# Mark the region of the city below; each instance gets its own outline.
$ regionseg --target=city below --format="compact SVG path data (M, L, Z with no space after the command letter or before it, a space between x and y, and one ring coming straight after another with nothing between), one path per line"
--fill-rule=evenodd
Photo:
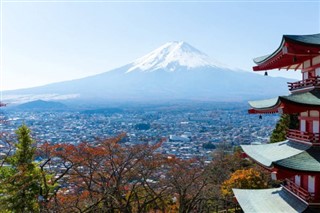
M159 148L159 152L168 155L173 155L180 158L185 159L197 157L206 160L210 160L213 156L212 152L218 145L226 145L231 148L243 144L258 144L267 142L273 129L279 117L278 115L249 115L247 111L248 107L245 103L209 103L203 104L190 103L174 105L172 104L155 106L138 106L82 110L17 110L4 107L2 109L4 122L1 124L2 132L8 136L13 137L16 129L24 123L31 129L33 138L35 139L38 145L47 142L52 144L61 143L77 144L81 142L86 142L90 143L119 135L123 133L126 134L122 141L126 145L145 143L153 144L163 140L162 146ZM0 140L1 155L6 153L6 144Z

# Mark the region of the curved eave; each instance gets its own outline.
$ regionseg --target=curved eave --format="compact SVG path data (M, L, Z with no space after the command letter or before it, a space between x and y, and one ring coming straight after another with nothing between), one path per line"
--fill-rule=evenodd
M242 209L246 213L261 212L292 213L303 212L307 209L308 205L304 202L295 196L291 193L281 187L277 188L265 189L232 189L237 200Z
M272 98L274 99L269 99L257 101L250 101L248 102L251 107L252 108L247 111L251 114L265 114L274 113L278 113L278 110L280 106L281 108L281 103L279 99L280 98Z
M296 70L298 69L302 69L302 64L304 61L316 56L320 54L320 34L316 34L312 35L305 35L301 36L295 35L284 35L281 42L279 47L271 54L253 59L253 61L258 65L253 67L253 71L258 71L276 69L292 69Z
M320 89L314 89L314 90L302 93L297 93L291 94L287 96L280 96L277 98L270 99L257 101L249 101L249 105L252 107L247 111L251 114L277 113L278 112L291 114L289 113L297 113L302 112L308 110L320 110Z
M307 144L303 144L292 142L287 140L282 142L268 144L258 145L240 145L243 150L249 157L263 166L269 168L272 166L273 162L276 162L293 156L299 154L303 152L311 147L311 145Z
M297 43L299 43L305 45L316 46L320 46L320 34L318 33L319 34L303 35L284 35L284 36L287 41L291 41Z
M309 103L305 103L297 101L290 100L282 97L278 98L283 106L283 113L289 113L287 114L293 113L297 113L302 112L308 110L320 110L320 105L316 104Z
M270 114L279 113L279 112L278 108L270 109L261 110L253 109L254 108L248 110L249 115L250 114Z
M277 55L280 56L285 43L285 40L284 35L279 46L274 52L268 55L263 56L255 58L253 60L255 64L260 65L270 60L271 59L276 57Z
M274 162L274 165L281 166L281 167L289 169L298 171L311 172L320 172L320 149L317 147L313 147L296 155L280 160Z
M302 69L302 63L307 60L313 57L311 56L300 56L298 60L297 58L297 63L294 62L295 58L294 60L295 57L291 55L287 55L281 54L279 56L271 59L267 62L257 66L254 66L253 69L255 71L262 71L276 69L284 69L288 70L291 69L295 70Z
M298 104L306 105L316 107L320 107L320 91L319 89L315 89L310 91L301 93L293 94L286 96L280 96L279 98L281 102L293 103Z

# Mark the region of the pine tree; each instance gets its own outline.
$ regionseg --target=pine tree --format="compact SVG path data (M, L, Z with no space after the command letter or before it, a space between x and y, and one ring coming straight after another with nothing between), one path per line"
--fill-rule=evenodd
M299 123L297 114L282 114L279 120L276 125L275 129L274 129L270 138L270 143L273 143L282 141L286 140L286 133L288 129L295 129L298 127Z
M0 209L5 212L39 212L39 207L37 199L41 188L41 172L40 170L34 161L35 150L34 143L30 135L30 131L26 125L22 125L16 132L18 141L15 145L16 149L15 153L6 160L8 166L0 168L0 195L1 193L0 202Z

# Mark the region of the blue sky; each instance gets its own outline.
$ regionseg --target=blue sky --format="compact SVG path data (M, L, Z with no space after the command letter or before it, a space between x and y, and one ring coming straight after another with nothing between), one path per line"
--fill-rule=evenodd
M320 1L244 1L240 2L234 1L176 2L97 2L21 1L2 1L2 89L15 89L35 86L93 75L113 69L126 64L144 55L167 42L177 40L185 41L217 60L230 66L250 71L253 65L252 58L270 53L276 49L279 45L283 34L312 34L320 32ZM268 72L275 75L282 73L289 77L297 77L294 72L278 71Z

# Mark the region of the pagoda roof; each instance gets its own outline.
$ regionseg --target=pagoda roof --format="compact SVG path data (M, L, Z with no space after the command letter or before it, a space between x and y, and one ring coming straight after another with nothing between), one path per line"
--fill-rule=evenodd
M272 164L281 160L286 159L299 154L307 150L312 146L308 144L297 143L290 141L286 140L281 142L267 144L257 145L241 145L242 148L245 153L251 158L262 165L267 167L271 167Z
M309 206L304 202L280 186L279 188L265 189L233 189L234 194L238 202L242 209L246 213L266 213L270 212L285 213L291 213L304 212Z
M258 65L252 68L254 69L252 70L257 71L275 69L301 69L304 61L316 56L319 55L320 45L320 34L315 34L311 35L283 35L282 40L279 47L271 54L255 58L253 61Z
M298 154L278 161L274 162L275 165L278 165L287 168L301 171L316 172L320 172L320 148L318 147L313 147L309 149Z
M248 111L251 113L277 113L280 106L280 101L278 97L276 98L268 99L256 101L250 101L248 102L249 104L252 108L252 109Z
M320 106L320 91L319 89L315 89L313 90L308 92L300 93L294 93L287 96L280 96L279 98L281 99L290 101L295 103L307 105L313 105Z
M295 42L298 43L310 45L315 45L320 46L320 32L319 34L305 35L286 35L282 36L287 40L290 40Z
M292 111L292 107L296 106L295 112L298 112L297 105L301 111L305 111L304 107L320 107L320 90L318 89L314 89L312 90L307 92L299 93L294 93L287 96L280 96L277 98L270 99L257 101L249 101L249 105L253 108L249 110L249 113L273 113L277 112L280 107L286 110L286 105L288 108L289 104Z

